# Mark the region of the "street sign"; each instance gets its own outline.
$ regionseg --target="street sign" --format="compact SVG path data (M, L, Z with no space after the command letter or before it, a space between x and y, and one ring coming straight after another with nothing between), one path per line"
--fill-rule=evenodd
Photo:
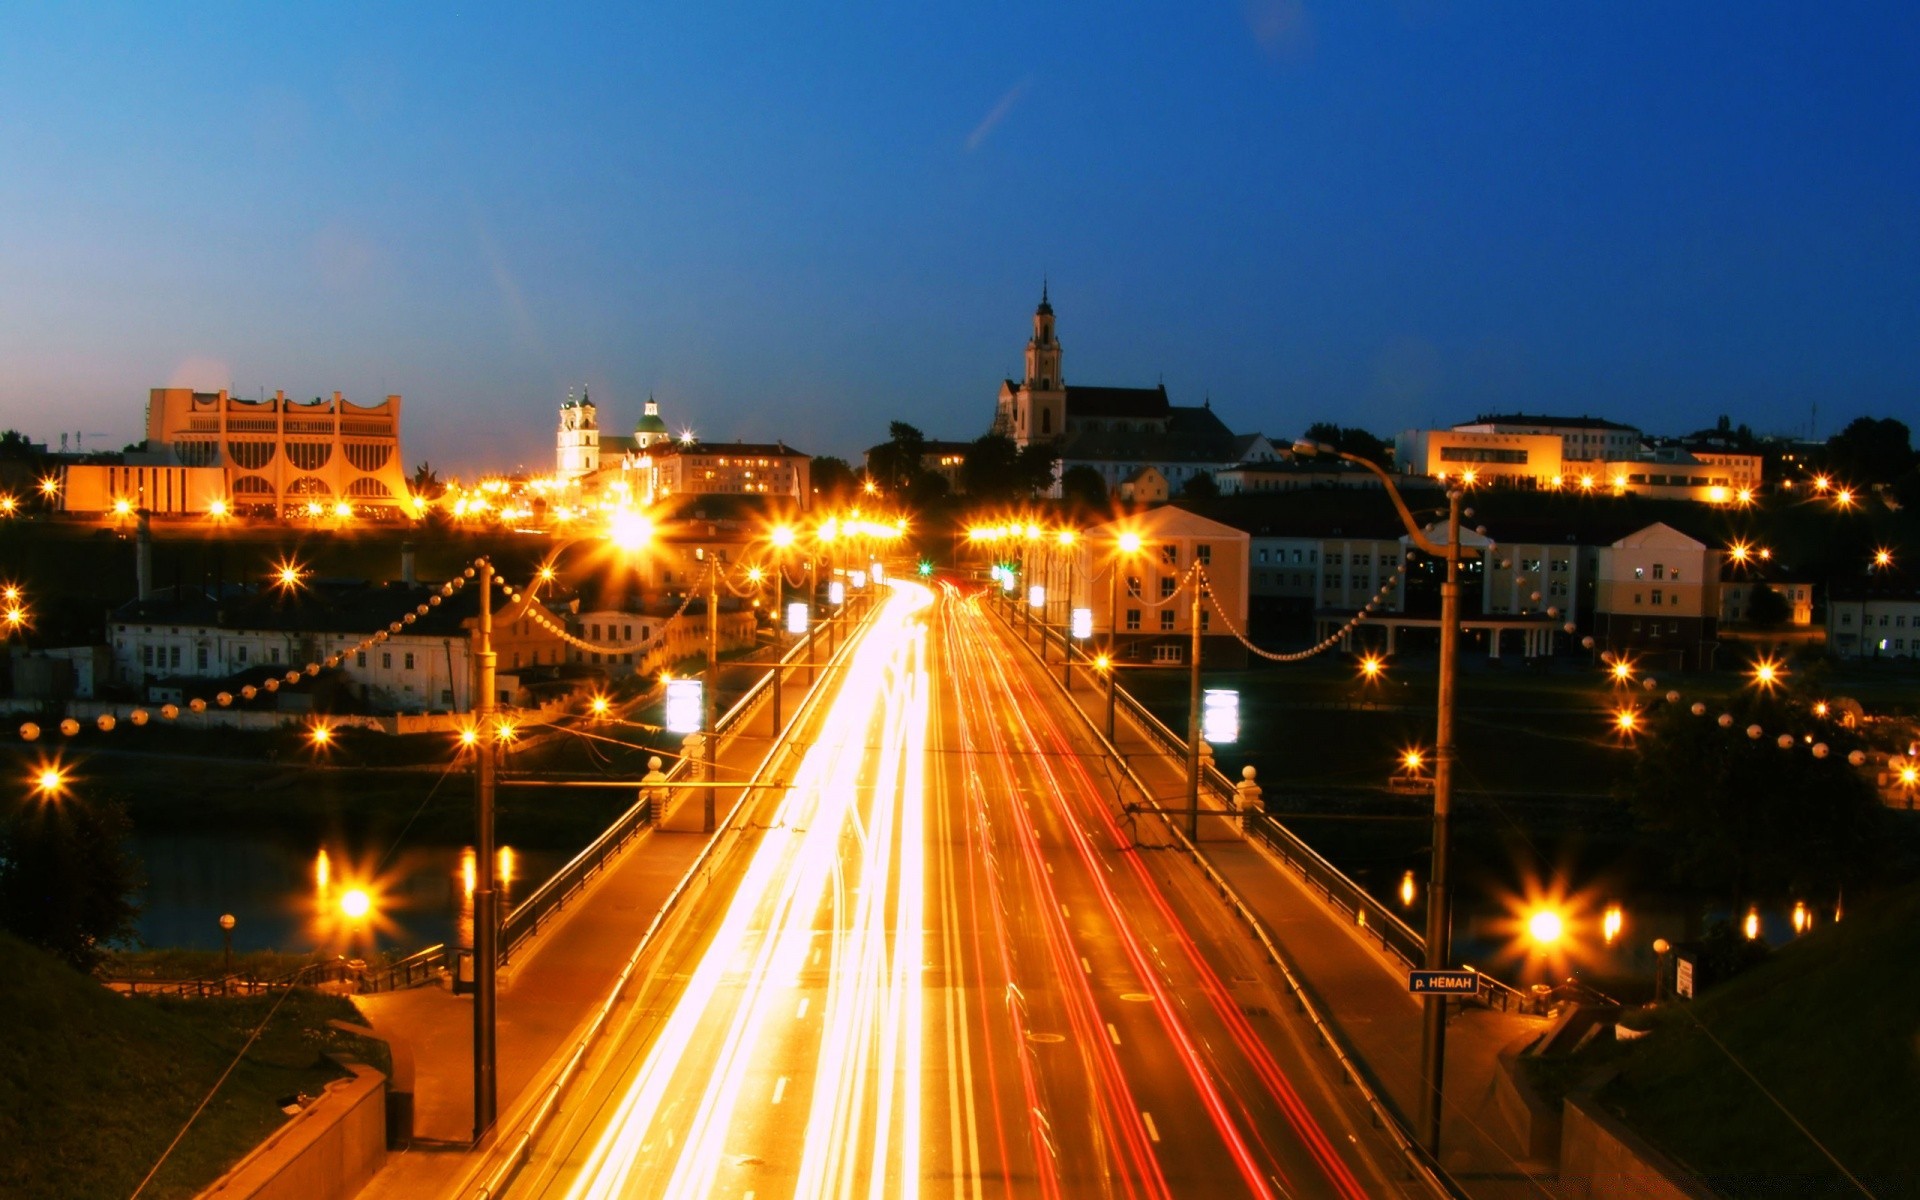
M1204 692L1202 714L1202 739L1213 744L1229 744L1237 741L1239 730L1239 697L1236 689L1208 689Z
M703 682L696 679L673 679L668 682L666 692L666 727L669 732L687 734L700 732L703 724Z
M807 632L809 613L809 605L802 602L790 602L787 607L787 632L794 634L801 634Z
M1456 970L1411 970L1408 974L1408 989L1410 993L1423 994L1474 995L1478 990L1478 972L1470 969Z

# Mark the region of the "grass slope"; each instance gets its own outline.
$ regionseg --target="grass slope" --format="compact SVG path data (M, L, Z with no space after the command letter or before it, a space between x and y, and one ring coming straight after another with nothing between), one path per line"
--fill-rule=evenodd
M161 1001L120 997L4 932L0 936L0 1118L0 1195L15 1198L129 1196L272 1005L272 997L227 1001ZM313 1094L343 1073L320 1056L326 1050L382 1065L376 1046L325 1028L327 1019L354 1016L346 1000L301 991L288 998L143 1197L191 1197L286 1120L275 1101L298 1091Z
M1857 1195L1838 1170L1735 1064L1735 1059L1877 1196L1920 1194L1920 972L1920 884L1903 888L1776 952L1761 966L1707 992L1689 1008L1668 1010L1651 1036L1621 1048L1619 1074L1599 1098L1644 1134L1733 1196Z

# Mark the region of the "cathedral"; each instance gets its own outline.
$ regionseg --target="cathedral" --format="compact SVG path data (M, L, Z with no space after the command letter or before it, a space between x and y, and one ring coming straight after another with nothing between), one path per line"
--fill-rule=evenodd
M588 502L609 494L651 505L677 496L726 495L781 497L803 509L811 500L810 457L784 443L702 443L689 430L676 439L661 417L657 401L650 395L631 436L601 434L597 410L584 387L577 402L571 396L560 406L556 446L556 480Z
M1026 346L1024 380L1003 379L991 432L1009 438L1021 449L1034 444L1051 446L1059 456L1058 472L1082 465L1099 472L1111 492L1151 467L1177 492L1194 475L1207 474L1247 461L1272 461L1275 451L1260 434L1236 435L1212 412L1209 401L1200 406L1172 406L1163 383L1150 388L1068 385L1062 371L1062 348L1055 333L1055 312L1044 284L1042 297L1032 319L1032 334Z

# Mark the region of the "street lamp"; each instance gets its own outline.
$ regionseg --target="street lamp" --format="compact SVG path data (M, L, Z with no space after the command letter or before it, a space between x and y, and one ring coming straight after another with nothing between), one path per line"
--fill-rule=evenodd
M1414 545L1427 554L1446 559L1446 574L1442 589L1436 730L1433 760L1434 800L1424 964L1427 970L1445 970L1450 964L1451 915L1448 870L1453 769L1455 756L1453 727L1457 644L1460 625L1459 594L1460 528L1463 492L1449 488L1447 537L1444 546L1434 543L1418 525L1389 475L1372 461L1315 441L1295 441L1294 452L1305 455L1329 454L1367 469L1382 482ZM1445 996L1429 993L1424 999L1422 1051L1422 1087L1419 1126L1428 1154L1439 1158L1445 1039Z
M1118 597L1118 581L1121 568L1121 554L1125 555L1130 559L1142 549L1142 540L1137 532L1124 531L1115 540L1115 550L1110 567L1109 626L1106 653L1108 664L1106 724L1106 735L1110 743L1115 735L1118 661L1117 646L1117 633L1119 628Z
M232 973L231 964L231 936L237 922L233 914L227 912L219 917L218 923L223 935L223 947L224 963L223 974L230 977Z

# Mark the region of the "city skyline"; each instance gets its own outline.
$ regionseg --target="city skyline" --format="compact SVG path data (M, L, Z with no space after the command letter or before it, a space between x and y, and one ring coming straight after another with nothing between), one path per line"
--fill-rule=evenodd
M0 424L55 443L64 429L105 450L137 439L149 387L407 399L403 453L451 472L548 466L557 404L584 385L617 430L654 394L674 421L713 441L784 439L810 453L854 457L900 418L944 439L984 433L1001 378L1014 375L1043 278L1052 286L1069 382L1168 388L1178 404L1210 402L1230 426L1284 436L1326 418L1391 433L1501 410L1589 413L1668 433L1729 417L1763 432L1833 433L1855 416L1906 412L1920 374L1920 236L1912 228L1918 86L1905 70L1920 27L1908 13L1803 15L1786 6L1714 15L1545 14L1410 4L1365 11L1279 2L1127 15L972 7L847 19L814 13L440 17L255 13L14 14L0 40L0 201L9 235L0 240Z

